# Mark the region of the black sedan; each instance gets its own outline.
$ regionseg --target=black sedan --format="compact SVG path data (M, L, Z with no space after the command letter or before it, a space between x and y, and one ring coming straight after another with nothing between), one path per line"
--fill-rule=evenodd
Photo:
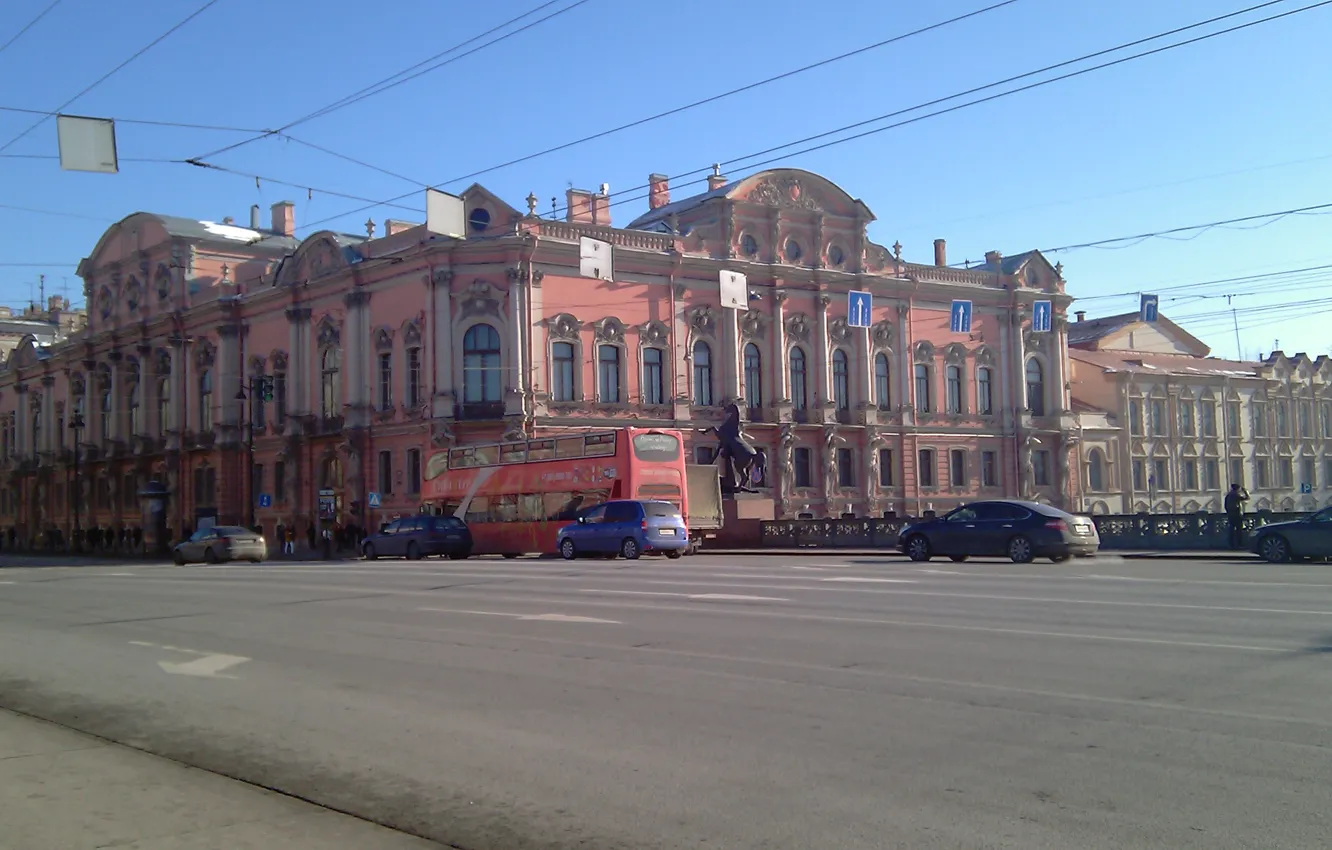
M1255 530L1251 545L1252 551L1272 563L1278 563L1309 558L1332 558L1332 506L1300 520L1265 525Z
M1063 562L1072 557L1091 557L1099 547L1099 536L1090 518L1076 516L1050 506L1028 501L983 501L962 506L940 517L907 525L899 534L898 549L914 561L929 561L934 555L948 556L952 561L961 562L972 556L1006 556L1015 563L1027 563L1038 557L1048 557L1055 562Z
M429 556L440 555L455 559L466 559L470 555L473 543L470 531L464 521L455 517L421 514L393 520L387 524L377 533L369 536L362 542L362 555L371 561L382 556L399 557L415 560Z

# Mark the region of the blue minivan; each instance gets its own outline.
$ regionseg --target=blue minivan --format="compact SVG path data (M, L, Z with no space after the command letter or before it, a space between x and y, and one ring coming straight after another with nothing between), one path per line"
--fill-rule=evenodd
M585 555L619 555L627 559L638 559L641 554L661 553L672 559L679 558L689 544L687 529L680 509L669 502L617 500L600 504L580 511L573 523L560 529L557 535L557 548L564 559L569 560Z

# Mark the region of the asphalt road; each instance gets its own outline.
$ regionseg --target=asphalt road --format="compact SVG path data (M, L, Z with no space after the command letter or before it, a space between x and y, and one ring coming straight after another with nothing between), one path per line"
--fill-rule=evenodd
M1063 564L949 563L828 554L814 557L698 557L669 562L494 560L170 567L121 566L0 569L0 704L469 850L544 848L1053 848L1307 848L1326 845L1332 824L1332 566L1101 559Z

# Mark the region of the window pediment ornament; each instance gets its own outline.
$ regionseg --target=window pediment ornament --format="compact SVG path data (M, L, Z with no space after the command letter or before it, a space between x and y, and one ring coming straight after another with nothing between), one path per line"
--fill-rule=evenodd
M271 359L274 371L286 371L288 367L288 357L286 352L279 350L272 352Z
M317 338L318 344L321 348L328 347L332 347L340 345L340 327L330 317L326 316L320 323Z
M850 328L845 317L838 317L831 320L828 327L828 332L830 340L834 343L842 343L848 340L850 336Z
M407 324L403 330L403 336L404 346L409 347L420 346L422 337L419 324L416 320L412 320Z
M82 373L74 373L71 378L71 394L77 396L84 395L86 391L86 379Z
M171 285L171 274L168 266L164 263L158 265L155 277L155 287L159 301L164 301L168 299L170 295Z
M377 351L382 352L391 351L393 347L393 331L387 328L381 327L375 332L375 346Z
M959 344L955 343L948 346L945 352L945 362L951 365L960 365L965 363L967 352L965 348Z
M142 287L137 278L132 275L125 290L124 300L127 307L132 314L138 311L142 301Z
M716 313L710 305L698 305L688 309L686 313L690 329L696 336L702 336L715 337L717 322Z
M455 293L455 298L460 302L461 312L461 318L465 320L477 316L500 316L504 294L497 288L483 279L475 279L462 293Z
M215 363L216 351L212 344L205 339L196 350L195 355L196 366L201 369L205 369L210 367Z
M892 324L886 319L875 324L871 330L871 337L873 345L877 348L884 349L892 347L895 335L895 330Z
M652 347L666 346L669 338L669 330L665 324L656 320L651 320L640 327L639 332L640 343L645 346Z
M547 321L547 328L550 339L556 341L577 342L582 328L582 323L575 317L568 313L560 313Z
M740 323L741 334L743 339L750 340L756 339L761 340L765 338L765 333L769 318L756 311L745 311Z
M266 363L263 357L255 356L250 359L249 370L252 375L260 375L264 373Z
M786 318L786 333L791 340L803 343L808 343L812 329L809 317L802 313L796 313Z
M778 175L763 180L751 191L748 198L749 202L767 206L811 210L823 210L822 204L806 190L797 177L786 175Z
M928 363L934 360L934 347L927 341L921 341L915 346L914 355L915 361L919 363Z
M616 345L624 343L625 326L617 317L605 317L596 324L595 335L597 341Z
M975 352L974 358L978 366L993 366L995 362L995 357L992 350L989 347L983 346Z

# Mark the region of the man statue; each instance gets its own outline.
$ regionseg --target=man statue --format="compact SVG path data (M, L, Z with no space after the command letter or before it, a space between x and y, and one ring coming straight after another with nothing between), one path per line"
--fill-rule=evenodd
M744 434L741 422L740 410L736 404L731 403L725 406L725 418L722 425L702 430L706 432L716 432L720 441L720 446L717 456L718 460L726 459L730 461L732 487L734 491L751 493L756 491L751 487L751 473L758 457L758 452L748 440Z

